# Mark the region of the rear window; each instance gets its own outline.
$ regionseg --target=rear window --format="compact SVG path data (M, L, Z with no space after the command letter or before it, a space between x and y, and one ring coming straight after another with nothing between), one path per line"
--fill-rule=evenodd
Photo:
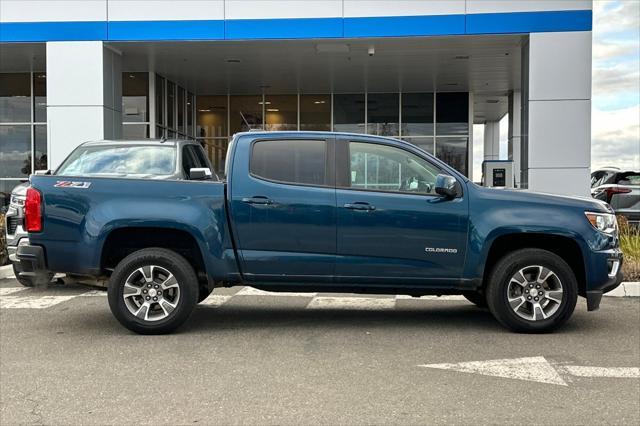
M77 148L65 161L55 173L59 175L90 176L94 175L111 176L163 176L175 174L175 147L169 146L133 146L90 146Z
M287 183L313 185L324 185L326 181L326 142L321 140L271 140L257 142L253 145L250 169L252 175L269 180Z
M616 183L622 185L640 185L640 174L638 173L622 173L624 174L619 174L616 178Z

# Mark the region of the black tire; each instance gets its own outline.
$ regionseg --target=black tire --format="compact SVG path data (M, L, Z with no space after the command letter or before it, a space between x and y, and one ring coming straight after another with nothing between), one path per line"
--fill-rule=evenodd
M199 292L197 277L191 265L180 255L170 250L159 248L148 248L134 252L122 260L116 267L109 280L108 293L109 306L113 314L120 323L127 328L139 334L164 334L172 332L186 321L197 303ZM150 320L135 316L130 310L123 296L125 283L139 268L152 266L150 265L161 267L156 269L168 271L176 278L179 294L175 307L168 313L163 309L165 317L157 320ZM158 303L146 308L141 314L150 312L154 309L159 311L160 307ZM159 283L151 271L152 283ZM139 288L144 289L145 285Z
M577 281L574 273L567 263L560 257L548 251L539 249L521 249L505 256L497 262L490 275L486 290L487 302L490 311L501 324L514 331L528 333L541 333L553 331L565 323L570 317L575 309L578 293ZM522 318L510 305L508 300L510 279L524 268L536 268L532 265L540 266L553 272L560 281L562 290L561 302L554 312L550 311L547 318L534 320ZM527 284L522 287L528 292L530 279L526 279ZM531 312L535 311L532 305L525 305L524 310L528 306L532 307ZM556 307L555 304L546 306ZM531 289L534 293L538 290ZM535 285L532 278L531 283ZM541 298L541 303L545 299Z
M487 303L485 294L481 292L477 291L475 292L467 292L463 293L463 296L470 302L474 304L478 307L481 308L485 308L487 307Z

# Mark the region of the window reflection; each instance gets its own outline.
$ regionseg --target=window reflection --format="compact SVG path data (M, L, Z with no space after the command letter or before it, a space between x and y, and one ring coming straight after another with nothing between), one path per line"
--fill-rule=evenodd
M334 130L340 132L365 133L365 98L364 94L342 94L340 95L334 95Z
M26 177L31 174L31 125L10 125L8 126L0 126L0 178L9 178Z
M230 96L230 134L232 135L236 133L256 129L262 129L263 123L263 117L262 113L263 109L262 95L250 96Z
M469 132L469 110L468 101L469 97L468 93L436 93L436 135L467 135Z
M434 112L433 107L433 93L402 93L402 136L424 136L433 135L433 116Z
M34 142L35 151L34 152L34 171L39 170L48 170L47 131L47 125L35 125L34 134L35 139Z
M297 95L267 95L265 98L265 130L270 131L288 131L297 130Z
M227 96L197 96L197 137L210 138L223 137L227 137Z
M300 95L300 130L317 131L331 131L331 95L311 95Z
M0 76L0 122L22 123L31 121L31 94L30 73L2 73Z
M123 122L146 122L149 120L148 115L148 98L149 92L148 73L123 73L122 84Z
M468 171L467 167L468 153L468 137L440 137L436 139L436 157L448 164L466 176Z
M156 123L160 125L165 125L164 106L164 101L165 89L164 91L165 82L164 78L157 75L156 76L155 100L156 108ZM163 136L161 131L159 136L158 134L157 137Z
M389 93L387 94L368 94L367 101L367 133L370 134L384 136L393 136L397 137L399 134L399 93Z
M428 153L434 155L434 137L402 137L403 140L419 147Z
M34 118L35 122L39 122L43 123L47 121L46 94L46 74L41 72L34 73L33 82L34 104Z

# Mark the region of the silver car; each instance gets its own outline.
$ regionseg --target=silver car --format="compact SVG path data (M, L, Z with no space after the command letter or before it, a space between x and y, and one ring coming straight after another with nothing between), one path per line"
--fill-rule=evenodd
M614 210L616 214L623 216L627 219L630 225L640 227L640 171L623 170L611 167L594 171L591 175L591 197L607 202Z
M139 141L105 141L87 142L76 148L53 174L63 176L117 176L148 179L185 180L220 179L211 169L211 165L202 147L198 142L191 140L141 140ZM12 192L9 207L6 214L6 239L9 258L12 262L16 279L25 286L31 286L30 281L24 280L20 276L15 256L19 244L29 244L28 236L23 227L25 195L30 183L26 182L15 187ZM168 164L173 164L169 170L165 170Z

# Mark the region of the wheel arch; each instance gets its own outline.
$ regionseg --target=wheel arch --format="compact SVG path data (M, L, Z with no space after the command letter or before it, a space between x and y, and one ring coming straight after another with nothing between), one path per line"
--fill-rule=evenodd
M555 254L564 260L570 267L574 273L578 284L578 290L580 295L586 295L586 270L583 252L579 244L576 239L566 235L543 233L528 232L526 233L510 233L497 236L492 242L489 248L485 259L482 277L482 289L486 287L491 272L498 261L507 254L516 250L527 248L533 248L545 250Z
M104 236L100 254L100 270L108 272L113 270L120 261L133 252L143 249L155 247L169 249L181 255L187 260L194 270L201 286L209 286L209 272L203 256L203 249L197 237L187 230L179 228L166 226L124 226L111 229Z

